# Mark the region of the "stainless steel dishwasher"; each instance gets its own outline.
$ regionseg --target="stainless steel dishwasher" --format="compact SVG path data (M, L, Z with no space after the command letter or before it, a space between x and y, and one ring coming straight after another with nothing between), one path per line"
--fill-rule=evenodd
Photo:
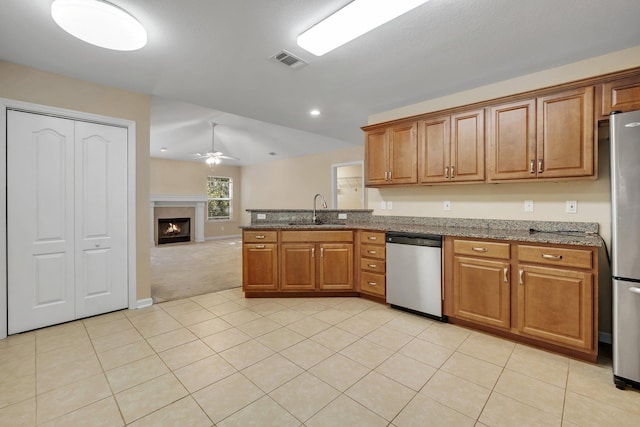
M386 293L387 301L392 307L406 310L440 320L445 320L442 315L442 236L436 235L395 232L386 232Z

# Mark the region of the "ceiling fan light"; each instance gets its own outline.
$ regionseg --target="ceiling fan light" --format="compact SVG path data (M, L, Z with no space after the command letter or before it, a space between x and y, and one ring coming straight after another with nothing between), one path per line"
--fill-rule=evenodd
M51 6L51 16L60 27L73 36L93 45L113 50L128 51L136 50L145 46L147 42L147 32L140 22L126 11L112 4L102 0L54 0Z
M212 157L208 157L206 160L206 164L212 166L214 164L219 164L219 160L218 158ZM218 161L216 161L217 159Z
M321 56L334 49L403 14L426 2L427 0L354 0L343 8L301 34L297 39L297 45L317 56Z

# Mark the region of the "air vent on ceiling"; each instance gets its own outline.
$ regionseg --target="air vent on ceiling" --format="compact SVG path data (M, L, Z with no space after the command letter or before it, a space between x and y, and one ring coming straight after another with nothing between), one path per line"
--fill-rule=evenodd
M285 50L282 50L273 56L272 58L281 63L291 68L296 69L300 68L308 64L308 63Z

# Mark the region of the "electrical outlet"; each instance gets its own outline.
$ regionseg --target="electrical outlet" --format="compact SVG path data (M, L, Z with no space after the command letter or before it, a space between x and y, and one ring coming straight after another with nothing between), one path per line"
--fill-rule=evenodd
M577 201L566 201L566 211L567 213L576 214L577 212Z
M347 219L347 213L339 213L338 215L338 219Z
M382 210L386 210L387 208L387 203L385 201L381 201L380 204L380 209Z
M524 211L527 212L533 212L534 210L534 201L532 200L525 200L524 203Z
M262 213L258 213L257 215L257 219L259 220L263 220L266 219L266 214Z
M451 201L444 201L443 208L444 211L451 211Z
M393 206L391 201L388 201L387 204L387 208L388 210L392 210L393 207L391 206Z

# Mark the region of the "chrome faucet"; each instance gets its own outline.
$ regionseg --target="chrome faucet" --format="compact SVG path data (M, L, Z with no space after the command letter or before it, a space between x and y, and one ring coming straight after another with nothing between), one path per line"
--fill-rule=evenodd
M317 223L316 208L317 198L320 197L322 198L322 202L323 208L327 209L327 204L325 198L322 194L318 193L314 196L313 206L313 210L312 221L314 224Z

